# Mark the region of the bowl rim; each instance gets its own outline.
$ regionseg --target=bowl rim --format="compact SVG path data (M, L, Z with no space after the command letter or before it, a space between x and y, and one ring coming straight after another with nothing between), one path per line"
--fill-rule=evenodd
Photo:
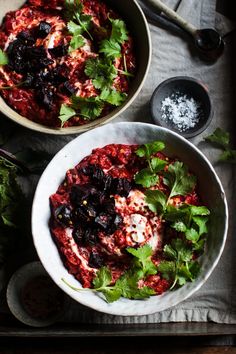
M29 129L40 133L44 133L54 135L66 135L79 134L87 131L101 125L108 123L126 110L133 102L137 97L141 90L148 74L150 67L151 63L152 51L152 45L150 29L146 18L142 9L137 0L132 0L138 11L143 22L146 31L148 52L147 55L147 61L145 70L141 80L137 88L131 97L128 96L127 100L120 106L116 108L107 115L103 117L97 119L87 124L65 128L55 127L48 127L41 124L33 121L23 116L18 113L7 104L0 94L0 112L5 116L14 122L24 127Z
M213 118L214 112L212 104L212 101L209 94L209 90L206 84L200 80L191 76L187 76L179 75L181 76L177 76L171 77L163 81L157 86L153 92L149 103L150 111L154 124L158 124L160 126L170 130L188 139L196 136L202 133L210 124ZM202 88L202 90L205 94L206 97L208 101L209 109L209 114L207 118L206 117L205 122L201 127L197 128L191 132L183 132L172 129L170 125L166 124L163 124L162 120L157 117L155 113L155 98L157 94L161 91L163 87L172 82L179 81L187 81L197 85Z
M113 129L117 127L121 128L124 130L128 130L135 125L144 128L149 126L164 133L173 135L183 143L186 144L197 153L207 166L214 177L219 189L224 209L224 228L219 251L210 268L206 272L203 279L185 294L181 297L181 301L174 299L169 306L164 308L159 311L166 310L176 305L190 297L198 290L199 290L212 273L218 263L224 249L227 236L228 226L228 207L225 193L221 182L216 172L208 159L195 145L178 134L168 129L154 125L155 124L136 122L118 122L107 125L106 128L113 126ZM155 308L144 311L137 307L134 315L132 308L117 312L116 306L111 306L114 304L108 304L104 301L102 309L95 304L88 301L84 298L78 300L76 296L77 292L72 290L61 281L57 281L53 272L47 267L47 263L38 250L38 244L36 235L37 231L35 219L37 219L36 210L38 197L41 193L40 189L43 184L43 179L47 172L53 160L60 154L62 155L72 145L77 143L81 136L78 136L63 147L54 157L44 171L38 183L33 200L31 217L31 221L33 241L35 247L41 262L46 270L57 285L76 301L94 310L113 315L126 316L150 315L158 311ZM106 127L99 127L91 131L96 131L104 129ZM90 130L82 135L84 137L88 136L91 132ZM133 302L141 300L132 300L124 299ZM160 297L163 295L155 295ZM175 291L183 289L181 288Z

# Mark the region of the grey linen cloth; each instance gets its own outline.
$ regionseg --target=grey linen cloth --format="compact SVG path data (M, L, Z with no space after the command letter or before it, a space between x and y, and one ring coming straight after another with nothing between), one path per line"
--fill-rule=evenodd
M121 317L103 314L87 308L71 300L69 307L64 319L65 322L86 323L111 323L116 324L172 322L191 321L213 321L219 323L236 323L236 297L234 293L236 278L236 240L234 240L234 232L235 226L232 214L235 208L235 185L234 181L235 175L234 168L230 165L217 163L218 150L205 143L203 137L213 132L217 126L233 132L234 92L233 62L232 49L233 33L228 34L233 29L232 24L226 26L220 15L216 16L215 7L215 0L162 0L177 11L197 27L211 27L224 28L224 34L227 33L225 51L222 57L213 65L206 64L200 60L189 43L183 38L156 26L150 25L153 49L151 68L145 83L138 97L128 109L113 121L140 121L152 123L149 112L148 105L151 95L158 84L170 77L180 75L187 75L200 79L208 86L213 103L214 115L212 122L206 131L191 141L207 156L214 166L222 182L226 192L230 211L230 225L226 245L222 256L215 270L201 289L190 298L177 306L165 311L146 316ZM24 147L32 147L36 149L46 150L54 154L75 136L58 137L33 133L18 127L18 133L8 145L10 151L16 151ZM39 176L35 175L23 185L25 193L31 197Z

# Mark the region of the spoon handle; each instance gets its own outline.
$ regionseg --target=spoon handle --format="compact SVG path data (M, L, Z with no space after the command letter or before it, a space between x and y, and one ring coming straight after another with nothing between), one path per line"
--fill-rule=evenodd
M197 28L188 22L169 7L159 0L147 0L147 1L150 5L154 7L160 11L164 13L177 24L193 36L195 36L197 29Z

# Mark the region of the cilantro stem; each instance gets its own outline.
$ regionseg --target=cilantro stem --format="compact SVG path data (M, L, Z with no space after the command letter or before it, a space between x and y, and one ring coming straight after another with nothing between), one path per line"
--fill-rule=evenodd
M93 39L93 38L89 31L87 29L85 25L84 27L84 25L80 19L79 15L76 13L75 14L76 18L80 25L89 36L92 41Z
M75 287L70 284L63 278L61 278L62 281L73 290L78 291L78 292L81 291L95 291L93 292L97 291L97 289L89 288L79 288Z
M134 75L125 70L126 71L119 69L117 69L117 71L126 76L130 77L134 77Z
M0 90L10 90L15 88L18 87L22 86L25 82L24 80L23 82L21 82L15 85L11 86L4 86L0 87Z

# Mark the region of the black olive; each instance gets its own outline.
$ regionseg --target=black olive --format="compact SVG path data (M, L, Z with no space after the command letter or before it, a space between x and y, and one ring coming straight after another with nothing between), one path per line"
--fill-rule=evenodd
M70 199L72 203L76 205L80 205L83 201L88 199L89 196L97 193L97 189L90 184L86 184L80 185L79 184L72 186L72 188L70 194Z
M38 38L45 38L49 33L51 29L51 25L47 22L45 21L41 21L37 29L36 34Z
M53 106L54 94L51 88L46 86L41 86L40 88L39 86L36 92L36 97L39 103L40 104L44 105L45 108L49 110L51 110Z
M110 226L109 231L111 234L115 232L121 225L123 220L122 221L122 217L118 214L116 214Z
M71 226L73 225L72 218L72 214L70 206L63 204L64 205L60 205L55 211L55 216L58 222L65 226Z
M16 37L18 39L23 43L28 45L32 45L36 42L35 38L31 35L30 31L26 30L22 30L24 31L19 32Z
M108 230L110 226L112 221L112 217L108 214L103 212L101 213L95 218L95 222L100 228L104 230Z
M94 182L99 184L103 182L104 176L105 175L102 169L98 168L95 168L95 170L92 177Z
M99 240L98 241L98 237L97 234L95 230L91 229L87 228L89 229L86 229L84 233L83 240L84 245L92 245L92 246L97 244Z
M73 237L75 242L79 245L83 245L84 241L83 243L84 239L83 241L84 234L84 230L80 227L79 226L77 227L73 230L72 235Z
M92 251L89 258L88 265L92 268L99 268L103 266L104 262L103 258L100 254L93 252Z
M67 81L66 82L65 81L61 90L66 93L66 94L71 96L71 95L75 94L75 93L77 89L71 84L69 83L71 82Z
M68 52L68 46L62 45L58 45L60 46L57 46L53 48L49 48L48 51L52 56L56 58L59 57L65 56Z
M112 180L111 189L111 190L113 194L117 194L124 197L127 197L129 193L132 188L132 183L127 180L128 179L122 178L115 178Z

